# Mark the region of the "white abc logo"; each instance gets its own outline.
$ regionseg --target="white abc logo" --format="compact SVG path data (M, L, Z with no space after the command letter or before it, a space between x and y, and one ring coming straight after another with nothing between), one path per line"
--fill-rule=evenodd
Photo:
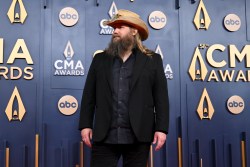
M151 13L148 18L149 23L152 28L157 29L161 29L166 25L167 21L166 15L163 12L159 11L155 11Z
M78 12L73 8L71 7L66 7L61 10L59 15L59 19L62 24L66 26L73 26L78 22L79 18Z
M227 103L227 107L230 112L234 114L238 114L242 112L244 108L244 101L240 96L234 95L235 96L231 96L228 100Z
M235 20L231 19L229 20L225 20L225 24L228 25L240 25L240 21L239 20Z
M233 14L229 14L224 18L224 22L225 28L229 31L236 31L240 28L241 24L241 20L240 19L237 15Z
M61 98L60 99L58 102L58 108L61 113L65 115L71 115L75 113L78 108L78 104L77 100L72 96L70 95L66 95Z

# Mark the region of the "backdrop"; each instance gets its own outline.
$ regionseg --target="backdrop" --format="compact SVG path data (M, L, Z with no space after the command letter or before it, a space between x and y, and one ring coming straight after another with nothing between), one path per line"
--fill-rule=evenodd
M150 35L144 45L162 55L164 69L168 83L170 102L170 126L166 144L162 150L157 152L153 151L154 145L150 153L148 167L245 167L250 164L249 128L250 124L248 120L250 116L249 110L250 54L250 10L250 0L153 0L126 0L122 1L114 0L73 0L69 1L63 0L6 0L0 2L0 127L0 166L7 167L89 167L90 150L82 144L78 127L79 111L82 93L89 67L94 54L104 49L110 40L112 32L112 28L102 25L103 21L112 17L118 9L126 9L131 10L139 14L149 27ZM123 166L121 160L118 166Z

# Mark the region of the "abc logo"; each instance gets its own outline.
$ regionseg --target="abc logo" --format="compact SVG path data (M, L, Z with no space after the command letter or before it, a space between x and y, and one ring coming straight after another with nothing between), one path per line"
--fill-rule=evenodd
M60 12L59 17L60 22L64 25L67 26L74 26L78 21L79 17L78 13L75 9L70 7L65 7L67 8L63 8Z
M167 21L166 15L163 12L159 11L155 11L151 13L148 18L149 23L152 28L157 29L161 29L166 25Z
M158 22L159 23L160 22L165 23L166 21L167 20L163 17L160 18L156 16L155 17L151 17L150 20L150 22L155 23L153 22Z
M244 103L243 102L239 102L234 101L230 102L229 102L228 106L231 107L244 107Z
M225 28L229 31L236 31L240 28L241 24L241 20L240 19L237 15L233 14L229 14L224 18L224 22Z
M235 96L231 96L228 100L227 103L227 107L230 112L234 114L238 114L242 112L244 108L244 101L240 96L234 95Z
M59 107L62 108L76 108L77 106L78 105L74 102L71 103L67 101L66 101L59 103Z
M71 115L75 113L78 108L78 104L77 100L72 96L70 95L66 95L62 97L58 102L58 108L61 113L65 115Z
M78 18L76 14L70 15L72 14L66 13L64 15L64 13L60 15L60 18L63 19L73 19L73 20Z
M228 25L240 25L240 21L239 20L235 20L229 19L231 20L225 20L225 24Z

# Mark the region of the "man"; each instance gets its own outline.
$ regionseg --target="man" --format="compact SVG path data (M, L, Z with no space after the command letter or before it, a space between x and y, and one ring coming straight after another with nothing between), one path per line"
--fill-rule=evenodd
M154 150L158 150L164 145L168 131L169 111L167 84L160 55L153 52L142 45L142 41L147 39L149 34L147 26L136 13L126 10L118 10L118 13L110 20L105 23L114 28L114 30L111 41L107 49L102 53L97 54L94 58L90 67L83 92L82 102L79 125L83 142L92 149L91 167L112 167L117 166L118 159L123 156L123 167L146 167L151 142L156 145Z

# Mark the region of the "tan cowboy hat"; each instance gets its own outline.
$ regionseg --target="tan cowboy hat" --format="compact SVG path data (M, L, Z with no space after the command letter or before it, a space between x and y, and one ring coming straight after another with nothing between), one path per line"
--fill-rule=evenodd
M116 24L126 24L131 26L137 29L140 35L142 41L146 40L148 38L149 32L149 31L144 21L139 18L141 17L137 14L128 10L121 9L119 10L118 10L117 14L113 16L113 18L111 20L107 21L104 22L105 25L108 25L112 27L115 27Z

